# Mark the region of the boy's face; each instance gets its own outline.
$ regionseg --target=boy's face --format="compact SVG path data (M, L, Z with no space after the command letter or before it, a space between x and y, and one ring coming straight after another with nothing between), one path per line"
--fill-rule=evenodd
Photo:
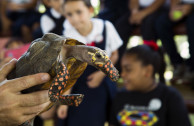
M63 3L63 0L48 0L49 6L54 9L60 13L61 13L61 7Z
M83 1L70 1L72 2L67 2L64 6L64 13L66 18L71 24L73 26L77 29L79 29L77 30L84 28L82 27L86 27L89 24L91 16L93 12L93 11L92 7L88 8L84 3Z
M130 91L140 91L144 89L145 87L144 82L145 82L147 77L146 76L147 69L145 65L144 67L141 62L138 60L137 60L135 55L130 55L132 56L126 55L125 54L122 58L121 63L122 71L121 76L123 79L125 88Z

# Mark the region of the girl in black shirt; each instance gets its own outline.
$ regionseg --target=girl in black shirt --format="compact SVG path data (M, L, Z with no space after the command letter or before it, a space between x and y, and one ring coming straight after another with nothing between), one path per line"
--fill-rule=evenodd
M163 59L160 54L160 49L155 45L157 44L149 43L147 44L151 46L144 45L140 45L132 48L126 51L122 58L121 66L122 70L121 77L123 78L125 89L117 94L112 106L112 110L110 116L110 126L191 126L189 120L187 111L183 101L178 91L171 87L167 87L166 85L162 83L163 79L164 66ZM159 84L155 80L155 74L158 72L161 78Z

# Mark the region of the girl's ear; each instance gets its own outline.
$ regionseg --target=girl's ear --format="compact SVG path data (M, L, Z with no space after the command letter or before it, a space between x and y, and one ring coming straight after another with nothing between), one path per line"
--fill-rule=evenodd
M90 6L89 11L91 15L91 18L94 14L94 9L95 8L91 7Z
M146 77L152 77L154 70L152 65L147 65L145 69L146 73L145 74Z

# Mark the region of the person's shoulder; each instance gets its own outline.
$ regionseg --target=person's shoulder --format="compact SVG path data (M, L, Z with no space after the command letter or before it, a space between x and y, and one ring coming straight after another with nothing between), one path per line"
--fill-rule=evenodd
M98 18L92 18L91 21L92 21L94 25L101 26L103 26L103 20Z
M178 98L182 98L181 94L180 93L177 89L172 86L168 86L164 84L161 86L164 88L166 95L167 93L168 98L176 98L174 97Z

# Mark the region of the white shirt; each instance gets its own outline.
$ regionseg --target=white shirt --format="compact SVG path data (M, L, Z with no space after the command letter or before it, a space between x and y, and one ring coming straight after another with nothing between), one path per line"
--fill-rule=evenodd
M155 0L139 0L139 5L142 7L147 7L151 5Z
M30 0L9 0L9 1L17 4L30 3L32 1Z
M50 31L56 26L54 20L46 14L45 14L41 16L40 22L40 26L44 34L49 32ZM57 12L57 11L52 8L51 7L51 11L50 9L52 15L54 15L52 16L58 19L61 17L61 14Z
M84 43L85 44L89 44L95 41L97 43L102 41L103 39L103 32L104 24L103 20L94 18L91 19L91 20L93 24L93 28L91 32L86 36L82 36L69 22L67 19L64 23L64 27L65 29L63 33L66 37L68 37L73 38L79 41ZM122 44L123 43L121 39L113 25L113 24L108 21L105 21L106 31L106 42L105 49L107 53L108 56L110 57L113 51L116 51Z
M182 2L190 4L194 4L194 0L181 0Z

